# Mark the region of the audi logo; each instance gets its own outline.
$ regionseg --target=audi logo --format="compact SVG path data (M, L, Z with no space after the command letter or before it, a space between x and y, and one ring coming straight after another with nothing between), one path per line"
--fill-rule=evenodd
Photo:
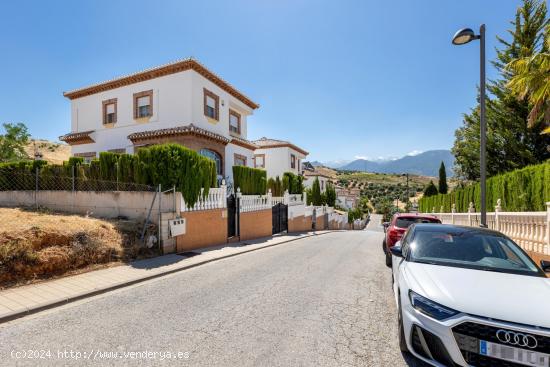
M500 342L515 346L522 347L526 347L532 349L536 348L538 345L537 339L534 336L500 329L496 333L497 338Z

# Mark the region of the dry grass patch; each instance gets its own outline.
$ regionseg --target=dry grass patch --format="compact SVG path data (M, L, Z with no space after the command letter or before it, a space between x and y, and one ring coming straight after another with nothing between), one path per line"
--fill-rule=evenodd
M142 257L154 255L154 252L141 247L138 243L140 225L132 221L110 221L73 215L69 215L13 209L0 208L0 287L23 281L49 277L99 264L103 264L116 261L127 261Z

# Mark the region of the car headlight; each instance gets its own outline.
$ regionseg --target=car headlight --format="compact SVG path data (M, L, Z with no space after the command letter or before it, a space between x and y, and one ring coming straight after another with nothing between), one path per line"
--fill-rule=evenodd
M443 320L459 314L460 312L441 305L426 298L410 290L409 292L409 296L411 303L415 309L437 320Z

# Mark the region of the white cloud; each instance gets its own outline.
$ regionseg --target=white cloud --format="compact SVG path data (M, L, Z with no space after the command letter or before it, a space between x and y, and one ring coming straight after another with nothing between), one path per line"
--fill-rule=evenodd
M356 155L354 158L356 159L369 160L369 157L367 156L362 156Z
M424 152L420 150L414 150L412 151L408 153L407 152L407 156L415 156Z

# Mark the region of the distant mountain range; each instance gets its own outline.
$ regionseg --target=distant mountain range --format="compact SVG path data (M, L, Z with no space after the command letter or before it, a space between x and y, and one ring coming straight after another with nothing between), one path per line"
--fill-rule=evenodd
M358 159L338 167L337 168L341 170L348 170L369 172L382 173L408 173L426 176L437 176L441 162L443 161L445 165L448 177L453 175L452 169L454 165L454 157L449 150L431 150L415 155L408 155L398 159L383 161L374 161L363 159ZM313 161L312 165L323 165L321 162Z

